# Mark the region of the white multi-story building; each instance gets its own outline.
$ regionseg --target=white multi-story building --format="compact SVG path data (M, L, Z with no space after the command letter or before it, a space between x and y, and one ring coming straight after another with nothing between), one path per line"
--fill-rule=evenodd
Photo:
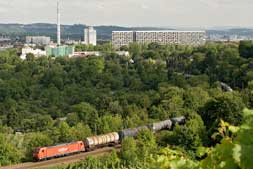
M136 38L134 38L134 32L132 31L113 31L112 34L112 42L113 46L117 47L126 46L130 44L128 43L132 43L134 42Z
M49 45L51 41L51 38L50 37L42 36L26 36L26 43L29 44L44 45Z
M161 44L171 44L192 45L201 45L205 44L206 40L205 38L206 34L205 31L181 31L169 30L167 31L113 31L112 34L112 43L114 47L118 48L122 46L127 45L130 43L134 42L141 43L150 43L155 42Z
M25 60L27 55L28 53L29 55L29 53L34 55L35 57L46 56L46 51L44 51L40 49L34 49L28 46L24 46L22 49L22 53L20 57L21 59Z
M92 27L89 27L85 29L84 32L84 44L90 45L89 44L96 46L97 42L97 34L96 30Z

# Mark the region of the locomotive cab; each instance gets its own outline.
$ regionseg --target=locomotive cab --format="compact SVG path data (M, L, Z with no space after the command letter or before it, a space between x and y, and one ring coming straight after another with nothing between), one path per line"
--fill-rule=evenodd
M38 161L42 159L46 156L46 148L44 148L38 147L40 148L36 148L33 152L33 158Z

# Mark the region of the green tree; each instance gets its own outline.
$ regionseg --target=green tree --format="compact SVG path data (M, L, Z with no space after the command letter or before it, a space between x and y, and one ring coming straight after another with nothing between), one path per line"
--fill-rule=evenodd
M69 113L67 116L67 123L71 126L73 126L80 122L80 119L77 113Z
M253 57L253 45L252 41L240 41L239 48L240 56L245 58L249 58Z
M30 133L26 135L24 139L25 155L25 159L28 160L32 160L32 154L35 148L39 147L48 146L52 144L53 144L53 142L47 134L43 133L42 133L36 132L38 133Z
M7 140L7 136L3 134L0 134L0 166L8 165L17 163L21 161L22 155L20 151L15 147Z
M201 111L201 115L207 127L207 129L213 130L214 129L218 126L220 119L222 119L234 125L237 125L241 124L242 120L242 111L244 107L244 104L241 98L235 94L227 93L222 96L218 96L218 97L207 102L203 109Z
M139 157L139 160L141 160L145 162L150 156L157 148L155 136L153 134L150 130L144 130L140 132L137 137L137 149L138 147L137 153Z
M201 168L205 168L209 169L214 168L237 169L237 168L248 169L252 169L253 167L252 157L253 149L253 140L251 136L252 136L253 132L252 128L253 116L253 112L249 110L244 110L244 116L243 125L239 127L235 127L228 124L228 123L222 126L219 131L223 136L223 140L222 138L221 144L216 145L208 154L208 157L201 161L200 166ZM235 134L235 139L223 134L228 132L229 131Z
M206 134L207 134L204 124L204 123L201 118L197 113L193 112L190 112L186 121L186 124L182 126L176 125L173 130L173 132L169 132L161 138L163 143L163 144L167 145L169 144L174 145L178 145L182 147L187 150L191 150L192 151L197 149L198 147L203 145L206 138Z
M179 150L175 150L168 148L164 148L156 155L150 160L149 168L152 169L158 169L156 168L163 169L197 169L198 167L198 162L196 162L192 160L184 154L185 153Z
M65 143L74 141L72 137L71 136L71 129L69 125L64 121L58 121L55 128L52 128L54 129L48 132L50 136L50 137L53 141L55 143Z
M72 107L73 112L76 112L78 115L81 121L82 121L86 124L88 124L93 131L97 130L97 125L96 127L98 120L98 113L96 109L90 104L85 102L82 102L82 103L75 105Z
M105 133L113 132L121 130L123 127L123 123L122 118L118 115L114 116L110 115L107 115L100 117L98 123L98 133L102 134Z
M131 43L129 46L129 51L133 58L135 59L139 59L141 55L142 49L141 50L141 45L137 43Z
M83 140L88 137L92 135L92 132L88 125L85 125L81 123L77 123L75 126L71 127L70 132L70 136L71 140L75 141L82 140Z
M197 87L193 88L190 88L186 90L185 89L184 96L184 107L197 111L198 109L202 107L207 103L210 98L208 92L207 92L201 88Z
M121 153L121 157L123 165L135 165L138 161L137 148L136 141L132 138L126 138L124 141L123 139Z

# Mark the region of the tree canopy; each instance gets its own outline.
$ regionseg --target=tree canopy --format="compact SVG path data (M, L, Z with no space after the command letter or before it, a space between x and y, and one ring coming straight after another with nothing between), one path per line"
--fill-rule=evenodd
M102 56L91 56L87 58L73 58L61 57L57 58L45 57L36 58L31 56L26 60L22 60L18 57L19 49L12 49L0 52L0 161L1 165L13 164L30 160L32 149L38 146L82 140L88 136L110 132L116 132L122 129L140 126L146 124L184 115L186 119L186 124L181 126L175 124L172 131L165 131L155 134L144 131L137 138L124 140L120 154L114 153L109 157L102 160L108 161L108 167L117 166L117 167L136 168L142 166L151 166L153 160L155 166L159 165L167 167L171 164L193 167L209 163L201 162L205 157L199 157L198 147L206 147L211 150L216 149L218 154L212 156L221 158L220 147L224 144L231 148L231 142L236 144L246 138L246 134L239 134L227 143L221 135L214 140L212 136L220 130L221 120L242 129L245 121L242 109L246 107L253 109L253 73L252 42L240 42L239 44L215 43L208 43L203 46L162 45L154 43L148 44L138 44L134 43L121 49L129 50L131 56L127 57L117 55L110 44L94 46L77 45L77 50L101 50ZM244 169L248 162L243 160L239 161L238 153L232 163ZM241 149L246 154L250 152L244 147L251 146L250 140L235 148L237 152ZM83 165L89 164L95 161L99 166L103 165L100 159L89 158ZM158 158L177 160L172 163L168 164ZM224 83L229 89L224 89ZM179 159L185 159L184 163ZM231 158L223 157L230 160ZM242 155L247 159L246 155Z

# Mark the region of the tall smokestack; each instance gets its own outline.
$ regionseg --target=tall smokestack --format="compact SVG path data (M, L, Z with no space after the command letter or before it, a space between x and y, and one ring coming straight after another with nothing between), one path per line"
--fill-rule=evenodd
M60 15L61 17L60 12L60 2L61 1L57 0L57 44L60 45L61 45L61 34L60 19Z

